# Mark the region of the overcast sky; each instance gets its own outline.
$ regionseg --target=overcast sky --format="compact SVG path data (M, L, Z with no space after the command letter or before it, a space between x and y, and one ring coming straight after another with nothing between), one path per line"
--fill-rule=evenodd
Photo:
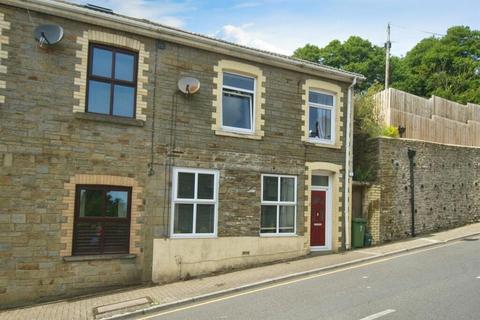
M119 13L145 19L253 47L290 55L297 48L309 43L323 46L333 39L345 40L353 34L369 39L372 43L383 46L386 36L386 24L392 22L392 54L403 55L423 38L433 36L429 32L444 34L447 28L454 25L467 25L474 29L480 29L480 0L298 0L251 0L241 1L153 0L74 0L78 3L90 3L110 8Z

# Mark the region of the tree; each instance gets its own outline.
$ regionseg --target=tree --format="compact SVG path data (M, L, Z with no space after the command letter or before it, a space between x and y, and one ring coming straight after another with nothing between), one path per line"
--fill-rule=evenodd
M457 26L448 29L447 34L440 38L427 38L422 40L410 51L406 55L402 62L400 77L391 86L417 95L428 97L434 95L462 103L472 102L480 104L480 78L479 74L480 68L480 31L476 31L464 26Z
M392 56L391 61L390 78L392 87L417 95L427 97L435 95L462 103L472 102L480 104L480 31L471 29L466 26L457 26L449 28L446 35L439 38L432 37L421 40L404 58ZM356 88L364 91L376 82L384 83L385 63L385 51L383 47L374 45L369 41L356 36L352 36L344 42L335 39L323 48L310 44L298 49L293 53L295 57L363 74L367 79Z
M385 51L383 47L374 45L369 41L357 36L351 36L343 43L338 40L331 41L327 46L320 48L312 44L308 44L294 51L294 57L319 63L349 71L361 73L368 79L360 84L358 89L362 90L366 89L376 82L384 83L384 79ZM391 63L393 71L400 60L396 57L392 57ZM393 73L392 80L397 78Z

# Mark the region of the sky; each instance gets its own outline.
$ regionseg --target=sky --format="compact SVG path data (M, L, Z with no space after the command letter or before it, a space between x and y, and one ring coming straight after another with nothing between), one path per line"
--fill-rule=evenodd
M443 35L449 27L455 25L466 25L476 30L480 29L480 0L297 0L248 0L244 1L180 0L72 0L81 4L89 3L113 9L117 13L139 18L143 18L163 24L256 48L289 55L296 49L308 43L317 45L321 47L336 39L343 41L353 34L368 39L374 44L382 46L386 39L386 24L391 22L392 55L404 56L418 41L426 37Z

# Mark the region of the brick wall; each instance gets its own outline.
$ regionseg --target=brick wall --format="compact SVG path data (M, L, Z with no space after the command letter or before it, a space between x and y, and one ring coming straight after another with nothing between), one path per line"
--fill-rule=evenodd
M2 29L2 39L9 38L9 43L2 42L1 50L8 53L8 59L1 59L1 65L7 67L8 73L1 76L6 81L5 102L0 108L0 305L5 306L43 300L151 280L153 239L168 236L167 226L170 218L170 174L172 166L214 169L220 170L219 236L258 236L260 215L260 173L292 174L298 176L297 234L305 234L304 183L307 162L329 162L343 167L344 149L321 148L302 143L302 84L311 76L255 63L266 77L265 94L264 135L260 141L215 135L212 129L212 113L214 66L221 60L234 58L166 42L165 48L156 52L155 42L151 39L41 14L31 11L31 21L26 10L0 5L0 11L12 29ZM139 188L137 208L139 213L134 222L136 256L123 259L66 262L63 256L68 252L68 220L72 177L79 176L125 177ZM74 81L82 75L74 68L83 61L77 54L83 47L77 40L92 30L117 35L138 41L149 54L145 59L144 77L149 80L142 85L148 94L142 97L145 118L128 122L112 121L72 111L78 102L73 93L79 90L79 84ZM66 34L60 43L50 48L39 48L32 35L35 25L52 23L62 25ZM202 86L200 92L189 98L177 93L177 81L182 75L199 78ZM153 148L154 162L150 167L152 121L155 125ZM346 107L347 99L340 99L340 112ZM341 87L346 97L347 84L334 82ZM157 67L156 86L153 74ZM340 199L344 189L339 188Z

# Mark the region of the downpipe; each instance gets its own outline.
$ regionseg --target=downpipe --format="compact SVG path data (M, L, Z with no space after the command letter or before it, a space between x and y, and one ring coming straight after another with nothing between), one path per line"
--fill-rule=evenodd
M352 83L348 88L347 117L346 127L345 148L345 159L344 182L344 213L343 217L344 217L342 232L342 250L344 251L350 249L351 245L350 236L350 211L349 204L350 190L350 186L349 182L351 177L350 170L351 172L350 166L351 158L350 160L351 150L351 128L353 108L353 89L357 82L357 77L354 77Z
M414 173L416 150L410 149L409 147L408 152L409 163L410 179L410 195L411 217L411 236L414 237L416 236L415 229L415 186Z

